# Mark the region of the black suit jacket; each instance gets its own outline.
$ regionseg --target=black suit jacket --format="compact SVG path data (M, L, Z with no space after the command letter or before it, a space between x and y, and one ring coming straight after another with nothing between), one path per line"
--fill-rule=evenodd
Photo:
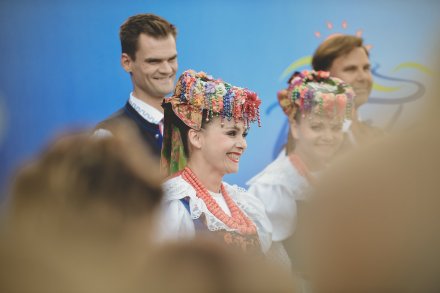
M152 152L156 157L160 158L162 143L162 136L159 129L159 125L151 123L146 120L127 102L124 107L119 110L113 114L108 118L100 122L96 127L96 129L105 129L112 132L113 126L114 125L121 122L123 120L128 120L133 122L140 134L145 143L150 146Z

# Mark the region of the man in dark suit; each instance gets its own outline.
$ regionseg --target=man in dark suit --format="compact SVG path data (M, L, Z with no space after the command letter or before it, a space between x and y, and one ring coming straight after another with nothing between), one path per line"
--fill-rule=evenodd
M121 63L124 70L130 74L133 89L125 106L115 113L97 125L94 135L99 136L112 135L112 128L122 120L130 120L139 130L144 140L151 148L154 154L159 158L162 144L163 116L163 110L161 106L163 98L173 90L178 64L177 59L176 38L177 32L175 26L159 16L152 14L139 14L130 17L121 25L119 34L122 48Z

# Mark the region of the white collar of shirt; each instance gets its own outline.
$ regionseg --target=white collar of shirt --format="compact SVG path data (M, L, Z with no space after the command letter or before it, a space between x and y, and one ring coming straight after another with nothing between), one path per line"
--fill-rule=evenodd
M353 134L351 130L351 126L352 122L351 120L346 119L343 124L343 133L344 131L347 135L349 140L353 145L357 145L356 139L355 139ZM361 122L362 122L362 119L359 112L358 115L358 121Z
M352 122L351 118L349 121L349 119L345 119L343 123L343 128L342 126L343 132L351 133L351 129L350 129ZM358 110L357 113L357 118L359 122L362 122L363 120L361 116L361 112L360 114Z
M143 118L149 122L154 124L158 124L163 120L164 116L162 112L148 104L139 99L134 96L132 92L130 94L129 103Z

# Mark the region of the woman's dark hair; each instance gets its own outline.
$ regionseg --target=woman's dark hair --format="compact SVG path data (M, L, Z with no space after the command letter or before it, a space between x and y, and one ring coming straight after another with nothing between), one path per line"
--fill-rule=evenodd
M163 103L164 113L164 131L164 135L171 135L173 126L178 127L184 148L185 157L189 158L189 148L188 133L191 128L187 125L176 115L172 109L171 103ZM207 110L203 110L201 128L204 129L209 121L206 121L207 114ZM164 138L164 144L167 143L172 144L172 139L166 140ZM167 146L163 146L171 151L171 145Z

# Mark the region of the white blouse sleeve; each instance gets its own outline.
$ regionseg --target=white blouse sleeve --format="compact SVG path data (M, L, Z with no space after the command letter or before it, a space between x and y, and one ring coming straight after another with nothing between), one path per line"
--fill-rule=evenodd
M158 226L159 234L159 240L162 241L182 239L189 239L195 237L195 229L193 221L188 211L180 200L174 200L170 201L166 201L162 206L162 209L160 214Z
M283 241L292 235L296 226L297 212L297 200L304 200L304 191L308 184L305 178L301 176L293 166L285 152L281 152L279 156L262 171L250 180L248 182L249 188L249 192L253 194L263 202L268 216L273 226L272 241Z
M185 181L179 176L168 180L163 185L164 197L159 214L157 224L158 241L175 240L185 238L187 239L195 237L195 227L191 215L184 205L180 200L193 193L195 193Z
M292 192L282 185L261 184L257 183L250 186L249 192L256 196L263 203L268 217L272 225L272 241L283 241L293 234L296 223L296 217L297 211L295 198L288 195Z

